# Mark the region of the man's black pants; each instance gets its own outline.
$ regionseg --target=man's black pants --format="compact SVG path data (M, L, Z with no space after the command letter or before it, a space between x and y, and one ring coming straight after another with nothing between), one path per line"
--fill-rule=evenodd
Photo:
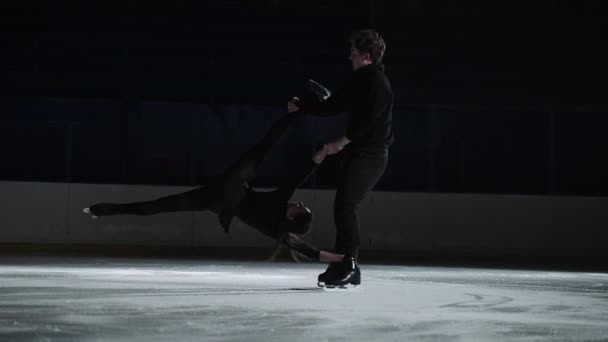
M336 252L357 258L360 244L359 231L358 208L360 204L372 190L385 172L388 159L388 149L377 149L373 150L353 150L343 151L344 155L340 164L340 170L336 194L334 202L334 220L336 227Z

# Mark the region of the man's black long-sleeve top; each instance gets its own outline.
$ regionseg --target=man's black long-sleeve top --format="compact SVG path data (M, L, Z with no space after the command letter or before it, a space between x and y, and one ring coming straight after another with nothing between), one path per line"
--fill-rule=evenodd
M389 82L384 72L383 64L370 64L353 72L352 77L326 100L303 110L308 114L319 116L330 116L345 112L349 112L349 120L345 135L351 142L351 148L384 148L390 146L394 140L392 125L393 93Z

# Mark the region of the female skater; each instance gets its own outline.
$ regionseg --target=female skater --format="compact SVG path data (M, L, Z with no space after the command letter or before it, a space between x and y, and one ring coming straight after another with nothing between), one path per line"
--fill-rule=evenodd
M287 247L294 260L314 260L324 262L337 262L342 260L343 255L319 250L299 238L311 229L312 213L303 203L290 201L297 187L303 184L328 154L323 148L314 155L301 176L273 191L259 192L250 187L249 182L254 178L256 169L293 120L303 114L297 113L290 113L275 121L264 137L252 148L243 154L240 159L209 185L181 193L160 198L150 201L120 204L112 203L99 203L84 209L85 213L91 214L93 218L112 215L151 215L161 213L183 211L203 211L208 210L218 215L221 225L228 234L231 221L235 216L248 225L277 241L272 258L276 256L283 246Z

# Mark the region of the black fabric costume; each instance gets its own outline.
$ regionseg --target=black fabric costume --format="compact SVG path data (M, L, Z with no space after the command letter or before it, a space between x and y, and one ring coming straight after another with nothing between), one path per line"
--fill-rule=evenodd
M348 124L345 135L351 142L337 155L340 160L340 172L334 204L334 217L336 228L336 252L357 258L359 243L359 224L357 214L358 207L361 202L379 181L385 170L388 159L388 150L394 139L392 123L393 93L382 64L370 64L354 71L351 78L325 101L304 107L300 110L308 114L319 116L327 116L336 115L342 112L348 112L349 116Z
M254 177L258 167L270 150L300 113L294 113L286 115L274 122L272 126L267 133L256 145L246 152L219 177L209 185L178 194L164 197L151 201L122 204L101 203L91 206L90 210L93 215L102 216L122 214L149 215L160 213L182 211L201 211L208 210L218 214L221 225L227 234L233 217L237 217L242 221L265 235L278 240L283 233L287 231L291 222L285 217L289 199L293 196L296 188L303 184L306 180L319 166L311 160L301 175L288 184L282 186L273 191L259 192L252 189L249 183ZM283 240L289 247L303 254L310 259L319 260L319 250L293 235L288 239Z
M385 150L394 142L392 127L393 93L389 82L384 72L384 66L380 64L370 64L353 72L352 77L333 93L324 101L304 106L302 112L317 116L331 116L348 111L349 119L345 136L352 141L349 145L351 149L380 150Z

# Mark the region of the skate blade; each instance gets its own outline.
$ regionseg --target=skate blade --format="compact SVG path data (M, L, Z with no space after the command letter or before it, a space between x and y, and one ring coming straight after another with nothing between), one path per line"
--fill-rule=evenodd
M361 288L361 285L348 284L346 285L331 285L323 284L325 285L318 284L318 286L328 291L336 291L347 290L351 291L356 290Z
M88 208L84 208L83 211L84 213L92 215L91 216L91 218L97 219L99 217L97 216L92 214L90 210L90 208L86 207Z

